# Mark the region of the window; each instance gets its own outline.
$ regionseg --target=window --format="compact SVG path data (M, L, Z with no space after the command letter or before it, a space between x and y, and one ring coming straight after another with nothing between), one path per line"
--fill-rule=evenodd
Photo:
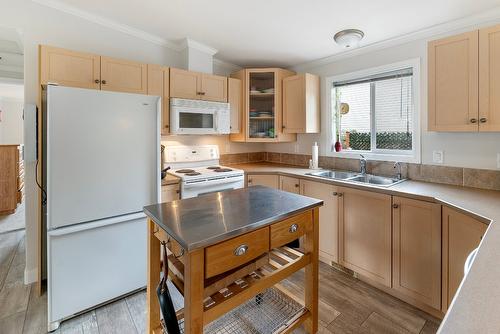
M396 160L417 162L419 158L419 126L417 109L418 103L418 60L414 60L356 73L330 78L327 81L331 98L331 138L333 155L349 155L362 153L379 160ZM339 144L342 146L340 151L333 148Z

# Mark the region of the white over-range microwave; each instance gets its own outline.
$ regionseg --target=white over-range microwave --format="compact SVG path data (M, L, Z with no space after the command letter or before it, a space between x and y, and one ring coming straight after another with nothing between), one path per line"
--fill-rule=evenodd
M194 100L175 98L170 98L170 126L172 134L195 134L199 135L212 134L230 134L230 110L229 103Z

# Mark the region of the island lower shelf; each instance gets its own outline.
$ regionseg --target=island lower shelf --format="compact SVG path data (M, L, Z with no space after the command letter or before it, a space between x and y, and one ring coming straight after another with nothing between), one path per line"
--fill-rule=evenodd
M170 280L183 295L185 303L184 308L176 313L182 333L234 333L236 328L245 328L247 333L289 333L302 324L308 333L316 333L318 324L318 215L319 211L316 207L266 226L210 246L186 253L175 240L150 219L148 225L149 233L148 310L148 333L163 333L154 289L159 280L160 268L154 264L160 263L160 243L168 244L168 275ZM304 298L300 299L287 292L279 282L304 268ZM288 247L287 242L303 237L303 251ZM251 256L250 260L240 261L239 256Z

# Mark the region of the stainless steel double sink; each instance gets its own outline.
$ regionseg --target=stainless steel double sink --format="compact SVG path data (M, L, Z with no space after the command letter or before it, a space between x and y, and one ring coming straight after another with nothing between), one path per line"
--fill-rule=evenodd
M355 172L345 171L327 170L322 171L306 173L308 175L320 177L328 179L334 179L339 180L359 183L370 184L384 187L388 187L405 181L405 179L392 178L388 177L374 175L368 174L363 174Z

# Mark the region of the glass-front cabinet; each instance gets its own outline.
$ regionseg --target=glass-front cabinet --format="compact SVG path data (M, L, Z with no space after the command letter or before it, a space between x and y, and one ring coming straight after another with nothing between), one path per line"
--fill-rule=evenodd
M230 75L243 81L242 90L242 114L240 128L240 132L235 134L231 134L230 138L232 141L259 142L287 142L296 140L296 134L284 134L282 126L282 84L283 78L293 75L295 72L277 68L261 68L257 69L244 69Z

